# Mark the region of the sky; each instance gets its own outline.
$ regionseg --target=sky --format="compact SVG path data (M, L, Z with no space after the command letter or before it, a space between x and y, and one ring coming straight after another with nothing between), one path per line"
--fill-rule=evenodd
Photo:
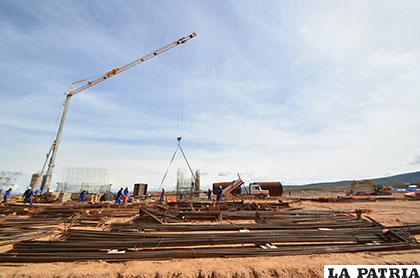
M206 189L212 182L234 180L238 172L245 181L280 181L284 184L294 184L384 176L420 170L420 30L420 1L209 1L130 1L2 0L0 7L0 169L23 172L18 179L19 187L24 188L29 184L31 174L40 170L55 133L65 93L72 82L96 76L133 60L195 31L199 35L190 41L72 97L53 176L53 183L62 181L64 167L89 167L108 168L110 183L117 186L145 182L157 190L177 143L176 136L182 136L182 146L193 168L201 170L201 186ZM178 155L163 186L172 190L176 183L176 168L187 168Z

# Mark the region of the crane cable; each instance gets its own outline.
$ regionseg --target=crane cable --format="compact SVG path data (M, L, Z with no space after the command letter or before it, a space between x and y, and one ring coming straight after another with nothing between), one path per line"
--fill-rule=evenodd
M178 93L178 105L177 126L177 140L178 142L174 152L172 156L168 166L161 181L159 188L159 190L161 189L169 171L172 164L175 158L177 152L180 147L180 141L182 138L182 125L183 115L182 117L183 111L183 80L184 76L183 71L184 71L183 62L182 64L183 59L179 59L179 63L180 81Z
M159 190L161 189L163 184L165 180L169 170L172 164L177 152L179 147L180 147L179 142L178 140L178 144L175 150L168 166L161 181L159 188ZM178 138L180 138L179 136Z
M184 65L183 60L180 60L180 84L178 94L178 108L177 127L177 138L180 137L182 137L182 128L183 119L183 115L184 91L184 83L185 85L184 78Z
M195 182L197 182L197 178L193 171L187 158L180 144L180 142L182 138L182 131L183 113L184 107L183 109L184 96L183 96L185 84L184 79L184 65L183 60L180 60L180 70L181 74L179 91L178 94L178 106L177 129L177 145L166 170L160 184L159 189L159 191L162 187L171 166L179 149L193 177Z
M177 146L172 156L169 164L160 183L159 190L161 189L166 178L169 170L173 162L175 157L178 150L179 149L190 171L196 185L198 183L198 179L194 173L188 160L180 144L182 137L177 137L177 142L178 140Z

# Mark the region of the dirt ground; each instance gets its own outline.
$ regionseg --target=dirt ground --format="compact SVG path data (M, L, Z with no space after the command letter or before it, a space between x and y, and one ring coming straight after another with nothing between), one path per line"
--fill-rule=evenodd
M101 261L89 262L30 264L19 264L15 265L7 264L0 265L0 277L300 277L323 277L323 265L330 264L420 264L420 249L407 251L348 253L313 255L246 258L189 259L158 261L133 261L121 263L109 263ZM386 225L394 225L420 223L420 201L409 201L399 200L395 201L348 203L332 203L300 202L292 204L293 207L343 209L344 210L359 208L371 210L370 216Z

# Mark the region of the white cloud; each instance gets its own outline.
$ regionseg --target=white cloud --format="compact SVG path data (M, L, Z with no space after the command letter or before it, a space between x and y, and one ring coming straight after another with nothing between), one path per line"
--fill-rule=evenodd
M225 170L220 172L219 171L218 176L224 177L225 176L231 175L230 171Z

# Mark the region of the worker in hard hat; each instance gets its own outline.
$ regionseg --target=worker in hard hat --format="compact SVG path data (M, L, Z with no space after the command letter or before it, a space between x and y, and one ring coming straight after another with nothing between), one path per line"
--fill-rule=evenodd
M165 199L165 192L164 188L162 188L160 197L160 201L162 201L162 203Z
M219 186L219 188L217 192L217 202L220 202L222 199L223 190L222 186Z
M207 192L207 196L209 201L213 200L212 199L212 190L209 188Z
M7 204L7 201L11 194L12 188L10 188L4 192L6 193L4 194L2 203L5 204Z
M86 190L82 190L79 195L79 201L81 202L85 202L86 198L88 192Z
M23 204L26 205L24 204L28 203L32 206L33 205L32 198L32 197L34 194L33 190L30 187L24 192L23 197L24 199Z
M119 191L118 191L116 196L116 200L114 204L117 204L122 205L121 203L121 199L124 194L123 191L125 190L121 187Z

